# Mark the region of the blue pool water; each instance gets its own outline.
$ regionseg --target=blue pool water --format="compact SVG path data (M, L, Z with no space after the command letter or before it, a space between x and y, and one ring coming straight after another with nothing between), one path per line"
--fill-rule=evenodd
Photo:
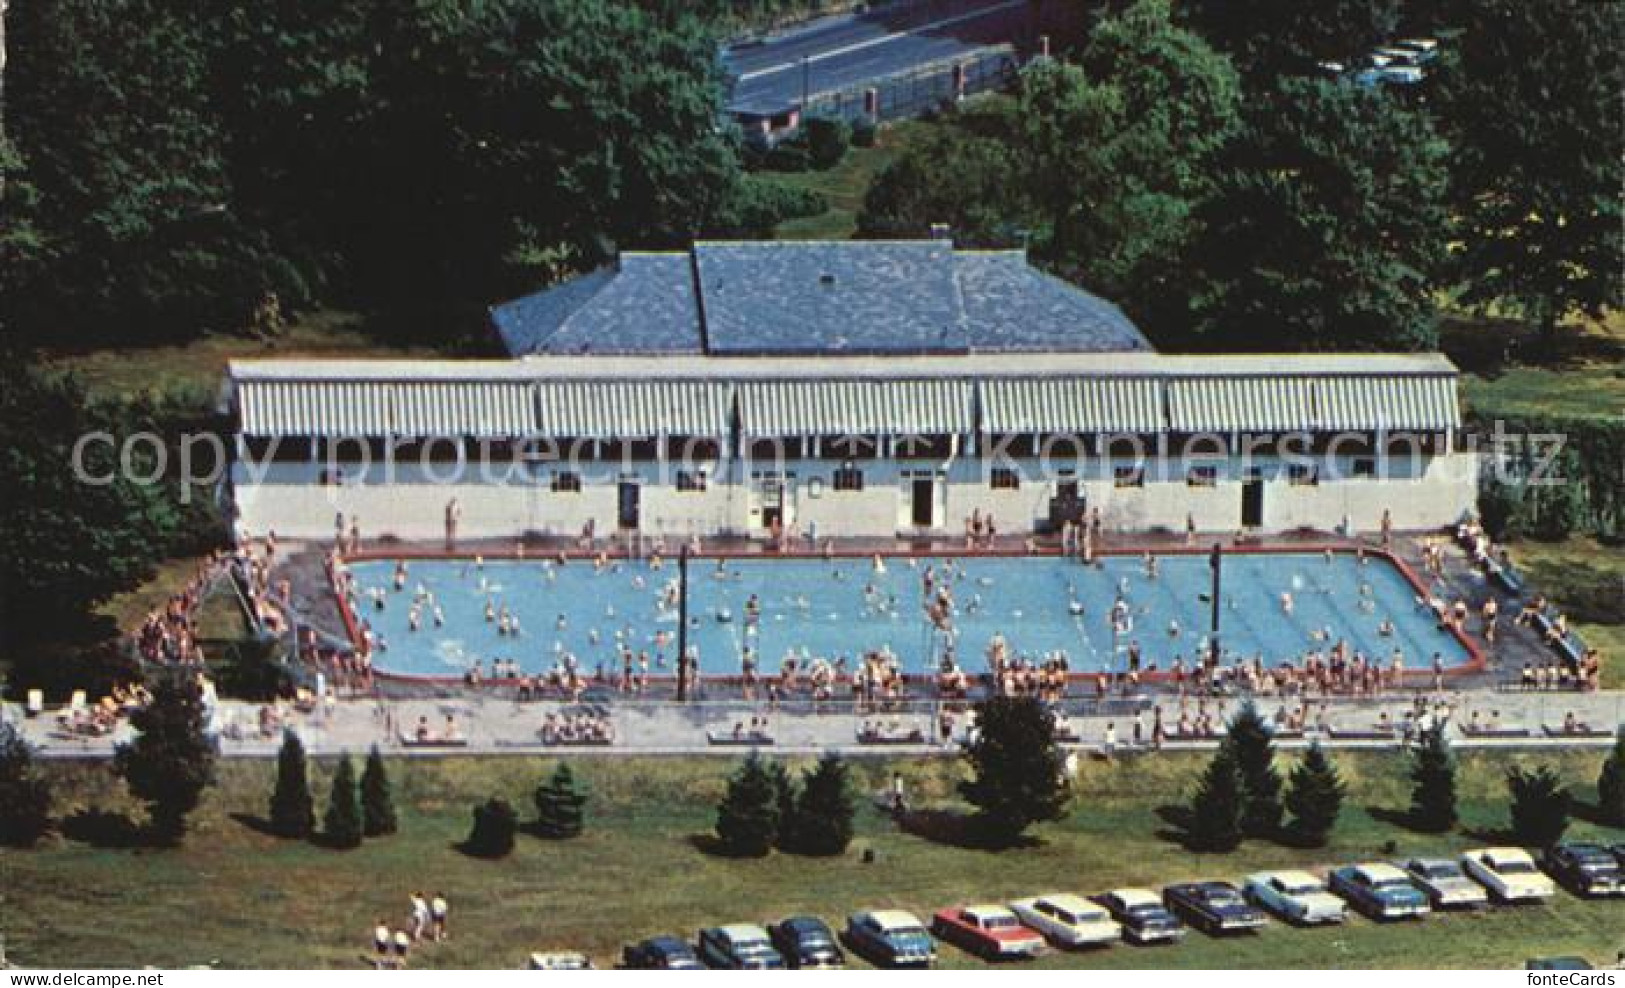
M1159 557L1153 579L1139 557L1109 557L1093 568L1058 558L886 558L878 571L870 559L701 559L690 562L690 643L698 646L703 674L738 675L747 635L754 639L761 671L775 672L786 653L857 662L863 651L887 647L913 672L927 672L938 643L922 608L924 571L953 587L959 661L968 671L982 672L989 640L1002 634L1016 654L1036 657L1064 651L1074 672L1126 669L1125 646L1139 642L1143 668L1169 669L1177 656L1190 667L1206 647L1211 576L1205 555ZM587 561L410 561L405 590L393 591L393 559L352 563L358 593L357 612L385 642L374 663L380 670L416 676L458 676L478 658L488 676L493 659L516 660L525 671L546 672L568 651L584 672L620 670L619 642L650 653L652 674L674 674L678 617L675 602L676 562L654 571L646 562L618 562L600 572ZM1412 588L1397 568L1377 557L1361 563L1347 554L1236 554L1224 557L1220 636L1226 655L1262 656L1270 666L1343 639L1362 653L1385 660L1399 647L1410 670L1426 669L1437 651L1449 667L1466 662L1466 649L1416 604ZM487 604L499 612L505 606L519 621L518 635L504 635L484 616ZM1121 595L1132 627L1116 634L1111 611ZM747 599L755 594L762 612L755 632L747 631ZM408 629L412 600L429 593L420 609L420 630ZM383 590L384 608L378 609L368 590ZM1391 636L1378 633L1384 617L1394 624ZM1283 610L1281 594L1292 594L1292 613ZM433 625L434 605L444 614L443 627ZM1330 641L1317 641L1315 634L1328 629Z

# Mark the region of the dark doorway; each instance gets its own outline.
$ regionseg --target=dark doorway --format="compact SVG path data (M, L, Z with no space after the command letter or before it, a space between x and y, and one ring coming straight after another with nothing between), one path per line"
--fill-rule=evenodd
M1245 528L1257 528L1263 526L1264 500L1264 487L1262 479L1256 476L1250 476L1243 481L1242 492L1241 525Z
M930 478L917 478L912 481L911 498L911 512L912 522L915 526L929 528L934 524L934 503L935 481Z
M762 524L763 528L772 530L783 522L783 486L778 480L763 481L760 488Z
M624 481L619 484L618 495L618 524L622 530L634 530L639 528L640 520L640 484Z

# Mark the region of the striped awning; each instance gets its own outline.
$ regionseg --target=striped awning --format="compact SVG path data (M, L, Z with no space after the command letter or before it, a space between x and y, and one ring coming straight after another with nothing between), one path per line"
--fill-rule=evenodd
M1178 433L1219 432L1286 432L1312 429L1315 425L1313 379L1308 377L1206 376L1168 379L1168 430Z
M1161 431L1163 427L1159 382L1149 377L1049 379L992 379L981 384L982 429L991 434L1030 433L1086 434L1091 433L1144 433Z
M545 436L600 439L670 436L721 438L729 436L733 386L722 383L703 382L621 381L555 381L536 384L538 433Z
M1394 430L1405 431L1445 431L1461 425L1454 377L1442 375L1432 376L1349 376L1320 378L1316 383L1318 413L1317 424L1322 431Z
M414 437L469 436L481 438L499 438L531 435L535 430L535 412L530 387L522 383L500 381L480 382L417 381L400 383L397 387L393 434Z
M787 381L741 382L738 393L741 430L746 438L833 436L924 435L968 433L975 428L971 383L957 380Z
M250 381L237 384L242 434L253 437L302 436L324 436L383 437L391 433L395 384L376 382L313 381Z

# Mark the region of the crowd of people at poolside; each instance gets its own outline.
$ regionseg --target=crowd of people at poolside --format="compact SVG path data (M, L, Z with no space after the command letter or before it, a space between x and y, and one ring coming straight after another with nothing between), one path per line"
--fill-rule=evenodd
M205 661L197 642L196 615L210 589L222 578L232 579L243 592L259 625L274 635L283 631L287 623L280 604L288 599L290 588L285 579L273 587L270 575L277 559L277 539L272 531L261 542L257 552L252 541L245 539L235 550L217 549L200 561L195 572L183 588L170 596L164 604L148 613L135 635L135 645L142 659L150 663L200 665Z
M538 733L544 744L555 745L588 744L613 744L617 737L612 719L606 714L584 712L555 714L547 712Z

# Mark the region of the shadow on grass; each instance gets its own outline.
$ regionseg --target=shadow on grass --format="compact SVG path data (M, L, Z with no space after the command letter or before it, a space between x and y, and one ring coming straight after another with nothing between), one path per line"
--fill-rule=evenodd
M233 821L250 830L263 836L280 838L284 836L275 830L270 820L254 814L239 812L234 812L228 815Z
M1013 837L991 833L979 816L953 810L928 808L909 810L893 814L893 818L902 832L938 844L967 850L998 851L1038 847L1042 842L1036 836L1026 833Z
M1598 802L1575 797L1571 799L1571 814L1574 819L1599 827L1625 831L1625 827L1606 816Z
M1189 807L1181 804L1165 804L1155 808L1154 813L1166 826L1157 828L1154 832L1154 836L1167 843L1175 844L1187 851L1194 852L1198 850L1191 837L1191 827L1193 815Z
M1510 828L1489 826L1462 827L1462 834L1473 841L1487 845L1516 845L1522 843L1517 836Z
M1438 835L1449 831L1419 825L1408 808L1402 809L1369 805L1364 810L1374 820L1415 834L1426 835Z
M60 821L59 830L64 838L100 848L122 849L143 848L152 844L145 830L124 814L93 807L73 813Z

